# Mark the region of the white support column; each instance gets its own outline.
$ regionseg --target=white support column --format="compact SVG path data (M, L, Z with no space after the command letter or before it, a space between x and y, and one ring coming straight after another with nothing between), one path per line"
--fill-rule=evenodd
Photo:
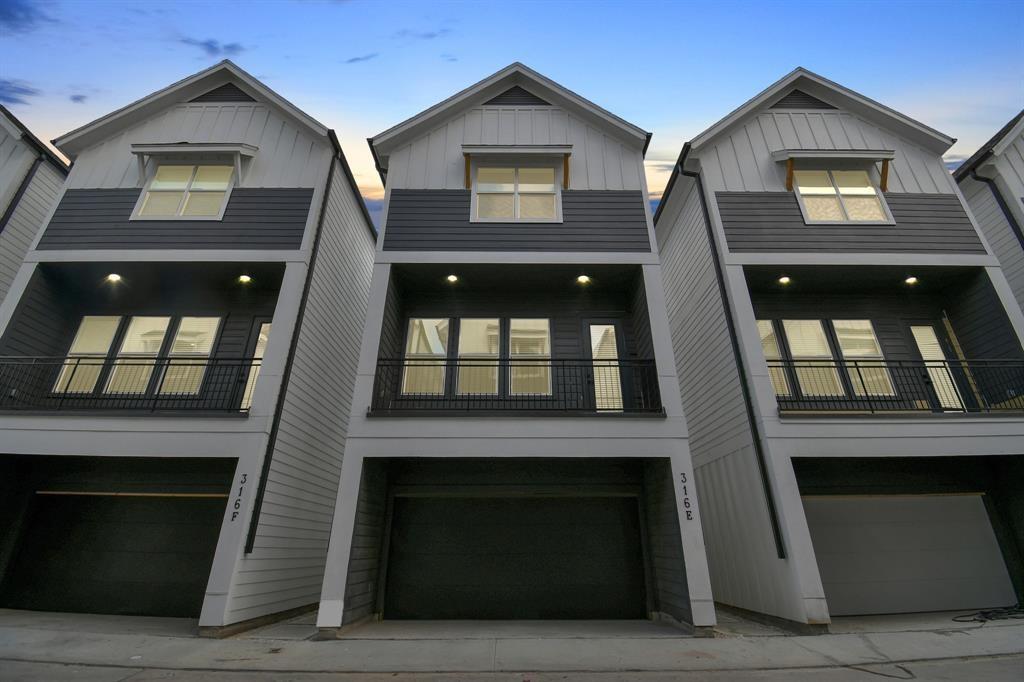
M344 456L340 477L340 482L329 544L317 625L322 628L341 627L344 611L344 598L348 574L348 569L357 511L358 499L363 463L362 455L350 450Z
M710 627L716 625L716 617L700 515L697 502L696 486L690 454L686 445L681 443L678 451L671 458L671 472L675 494L687 582L693 625L700 627Z
M683 420L683 410L672 342L660 265L654 264L644 264L642 268L651 334L657 368L662 404L668 417ZM686 437L685 430L680 436Z

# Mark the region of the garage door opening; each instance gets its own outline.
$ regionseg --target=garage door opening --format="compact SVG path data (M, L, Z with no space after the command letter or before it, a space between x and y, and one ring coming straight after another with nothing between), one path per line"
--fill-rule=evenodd
M0 603L4 608L105 614L160 616L195 618L199 616L224 513L235 460L107 458L20 458L15 467L19 481L3 503L3 519L10 522L2 553Z
M1012 567L1019 565L1019 518L1003 513L1020 505L1020 491L1007 490L999 474L1013 463L1007 458L930 458L919 460L904 458L897 460L795 460L806 517L830 615L840 616L974 610L1014 605L1019 599L1012 577Z
M374 618L388 620L634 620L652 618L685 625L692 623L678 515L668 461L653 459L381 459L364 461L357 513L346 583L343 625Z

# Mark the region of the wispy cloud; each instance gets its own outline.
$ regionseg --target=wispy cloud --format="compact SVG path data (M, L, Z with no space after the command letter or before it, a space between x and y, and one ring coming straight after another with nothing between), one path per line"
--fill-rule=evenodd
M41 92L24 81L14 80L0 79L0 103L5 104L28 104L28 98L38 96Z
M441 28L435 30L423 31L411 29L404 29L397 31L394 35L395 38L403 39L426 40L432 40L448 34L452 31L447 28Z
M42 10L37 3L32 0L0 0L0 32L23 33L31 32L44 23L54 22L55 20Z
M72 94L69 96L69 100L74 103L79 104L84 103L88 99L88 95L82 94Z
M343 63L348 64L352 64L369 61L379 56L379 53L374 52L363 55L353 57L343 60Z
M459 57L449 54L441 54L440 56L442 60L449 62L457 62Z
M246 48L238 42L223 43L215 39L209 39L201 40L193 38L185 37L178 39L180 43L201 49L206 55L211 57L222 56L232 56L242 53Z

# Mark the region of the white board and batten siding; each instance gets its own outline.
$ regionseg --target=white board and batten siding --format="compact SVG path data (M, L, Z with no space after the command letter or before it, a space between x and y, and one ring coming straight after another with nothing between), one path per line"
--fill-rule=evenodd
M20 133L14 125L4 120L0 123L0 214L4 213L26 174L38 156L38 152L30 145L21 139Z
M643 188L641 181L642 161L640 150L559 107L553 106L519 107L501 106L474 107L451 118L444 124L391 152L388 167L388 187L394 189L465 189L463 145L573 145L570 160L570 190L639 190Z
M0 302L5 298L32 243L45 221L62 190L66 177L50 163L44 160L37 169L0 235Z
M253 552L243 558L233 581L225 622L231 623L316 603L320 596L347 429L374 254L374 243L359 204L336 160L335 170L323 221L321 239L284 404Z
M928 193L953 194L950 176L939 155L911 143L862 118L840 110L765 110L739 123L716 139L714 144L697 152L710 191L744 191L748 192L785 191L785 164L771 159L772 152L787 149L833 150L838 149L890 149L895 151L895 158L890 164L888 191L900 193Z
M684 190L680 183L659 221L658 234L668 315L694 465L713 593L716 601L801 622L806 619L789 562L778 559L764 490L758 472L758 466L723 304L719 290L699 196L693 184Z
M332 151L326 139L319 138L267 105L249 102L226 103L188 103L171 106L145 121L129 127L80 153L70 173L68 187L74 189L123 188L139 186L138 164L131 150L131 144L200 143L244 143L258 147L255 158L244 169L240 187L314 187L321 181L321 173Z

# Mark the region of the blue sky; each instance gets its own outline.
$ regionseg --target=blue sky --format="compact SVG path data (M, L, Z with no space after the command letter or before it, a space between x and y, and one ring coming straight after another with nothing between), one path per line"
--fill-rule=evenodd
M913 2L860 0L856 2L443 2L272 0L245 2L139 2L0 0L0 100L43 139L50 139L207 66L227 56L338 133L365 197L378 199L382 191L364 140L514 61L521 61L654 134L646 165L652 195L660 192L682 144L799 64L959 138L949 158L965 158L1024 106L1024 2Z

